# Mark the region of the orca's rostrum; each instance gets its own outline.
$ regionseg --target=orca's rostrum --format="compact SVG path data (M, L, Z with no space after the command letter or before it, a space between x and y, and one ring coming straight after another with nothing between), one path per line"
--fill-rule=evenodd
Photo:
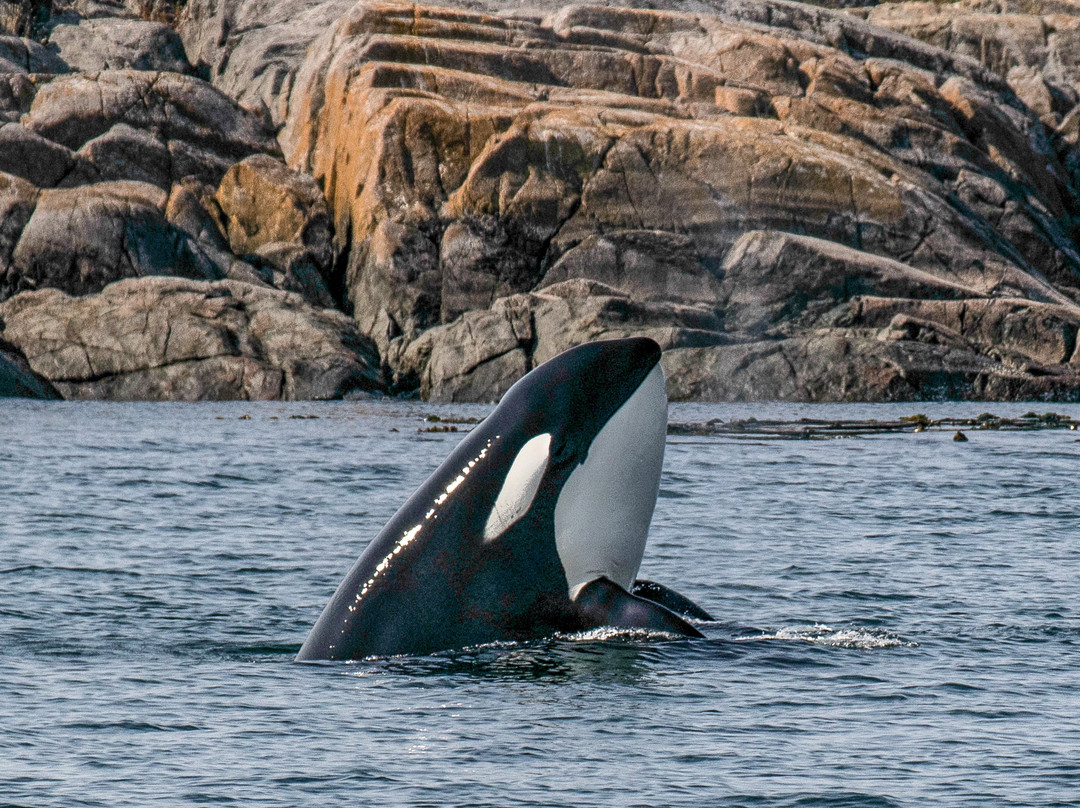
M430 652L500 641L524 640L605 626L649 629L695 637L702 635L679 614L708 619L708 615L682 596L651 582L635 582L658 492L667 428L667 401L658 345L648 338L594 342L572 348L528 373L507 392L495 410L457 446L448 458L412 496L368 546L330 600L297 656L299 660L342 659Z

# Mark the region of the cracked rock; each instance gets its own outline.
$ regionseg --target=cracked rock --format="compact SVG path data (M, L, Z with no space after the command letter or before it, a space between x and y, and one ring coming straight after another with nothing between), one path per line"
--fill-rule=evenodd
M212 283L160 277L120 281L91 296L72 297L54 288L25 293L0 304L3 338L21 350L33 371L48 379L66 398L127 400L328 399L363 391L380 391L383 386L372 344L358 333L352 321L338 311L313 309L297 295L229 280Z

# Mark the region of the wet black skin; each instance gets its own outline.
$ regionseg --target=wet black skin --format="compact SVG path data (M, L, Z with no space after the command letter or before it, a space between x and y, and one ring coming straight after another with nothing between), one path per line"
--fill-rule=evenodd
M651 601L681 616L704 621L713 621L713 617L708 612L688 598L663 585L649 580L640 579L635 581L630 592L636 597Z
M498 407L456 447L449 457L414 494L367 547L327 605L299 653L297 660L344 659L429 652L505 640L518 641L608 624L623 612L648 623L648 610L658 610L655 628L702 636L668 609L634 597L647 607L623 608L609 587L598 587L604 596L588 598L588 608L569 599L566 577L557 553L554 535L554 511L559 492L572 471L584 460L593 438L659 362L660 348L650 339L639 338L583 345L566 352L524 376L506 395ZM483 530L513 460L525 442L542 433L551 433L551 459L530 510L494 542L483 541ZM614 584L609 584L628 598L633 598Z

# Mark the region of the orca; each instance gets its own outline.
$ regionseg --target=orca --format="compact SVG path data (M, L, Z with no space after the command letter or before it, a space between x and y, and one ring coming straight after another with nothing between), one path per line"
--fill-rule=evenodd
M658 493L667 430L667 402L660 347L649 338L634 338L589 343L572 348L527 373L508 390L496 408L465 438L369 544L333 595L298 653L297 660L347 660L375 656L417 655L502 641L523 641L606 626L657 631L690 637L703 635L681 615L707 619L709 615L683 596L653 582L635 582Z

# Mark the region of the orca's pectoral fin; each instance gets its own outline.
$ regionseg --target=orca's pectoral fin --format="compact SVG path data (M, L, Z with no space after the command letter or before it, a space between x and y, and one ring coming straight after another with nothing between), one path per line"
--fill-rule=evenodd
M609 626L621 628L641 628L699 638L705 636L677 614L660 604L631 594L607 578L601 577L586 584L581 588L574 599L584 626L590 628Z
M715 620L709 613L688 598L663 585L647 580L639 579L634 582L631 591L633 595L656 603L679 615L693 619L707 621Z

